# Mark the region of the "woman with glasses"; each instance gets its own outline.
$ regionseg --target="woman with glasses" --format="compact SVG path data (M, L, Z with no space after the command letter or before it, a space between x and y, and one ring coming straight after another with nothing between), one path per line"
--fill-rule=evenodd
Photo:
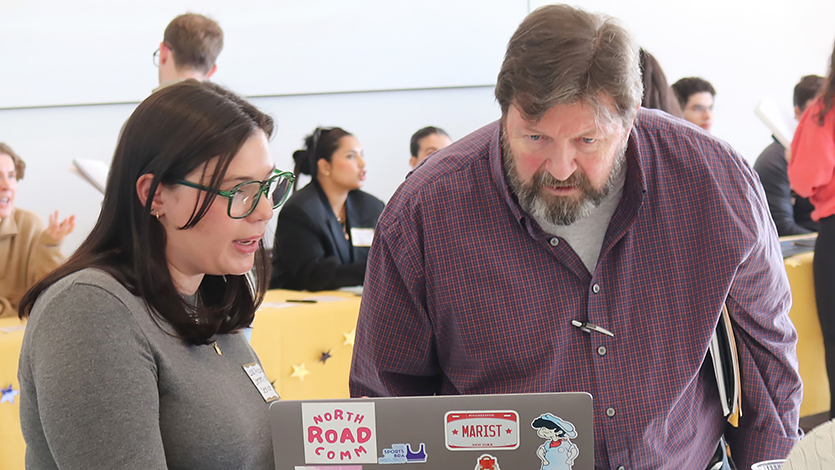
M274 460L267 418L268 402L277 398L242 330L250 324L268 286L268 264L262 239L274 208L281 204L293 179L291 174L276 171L266 143L273 132L273 120L245 101L216 85L188 80L157 91L139 105L125 125L114 156L100 216L92 232L67 262L32 288L21 301L20 315L29 317L20 357L20 418L26 445L26 466L30 469L142 468L274 469Z
M338 127L317 129L305 139L305 149L294 152L295 174L311 174L311 182L292 196L279 214L274 247L272 288L316 291L336 289L341 287L362 285L364 277L369 248L373 239L374 228L384 206L383 202L371 195L360 190L365 180L365 161L362 147L356 137Z

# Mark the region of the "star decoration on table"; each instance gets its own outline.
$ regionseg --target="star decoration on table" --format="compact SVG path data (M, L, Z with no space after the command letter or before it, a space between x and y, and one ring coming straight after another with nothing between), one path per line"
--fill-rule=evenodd
M292 365L293 371L290 377L295 377L303 381L305 376L311 374L311 372L306 370L306 365L303 363L299 365Z
M326 364L326 361L332 357L330 350L324 352L322 352L320 357L317 362L322 362L320 363Z
M355 329L354 329L349 332L342 334L345 338L344 345L349 345L353 346L355 341L355 333L356 333Z
M8 402L14 405L14 397L19 394L19 390L13 390L11 385L6 389L0 389L0 393L3 395L0 398L0 403Z
M802 263L800 261L790 258L784 261L785 265L791 267L795 268L800 267Z

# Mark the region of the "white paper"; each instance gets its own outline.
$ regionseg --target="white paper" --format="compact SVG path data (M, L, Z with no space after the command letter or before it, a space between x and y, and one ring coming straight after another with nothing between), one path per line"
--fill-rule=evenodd
M793 110L781 109L777 102L773 97L769 95L762 99L758 104L754 111L757 116L768 126L774 136L784 147L789 148L797 125L793 117Z
M87 159L74 159L70 171L80 176L97 189L103 194L105 190L107 178L109 171L109 165L103 161Z

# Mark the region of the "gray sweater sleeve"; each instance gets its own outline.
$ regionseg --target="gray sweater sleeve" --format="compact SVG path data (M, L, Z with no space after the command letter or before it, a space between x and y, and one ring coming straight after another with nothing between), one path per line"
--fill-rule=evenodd
M21 355L20 370L21 388L32 391L21 396L21 417L28 413L30 419L22 420L25 435L29 435L27 453L27 469L55 468L68 469L133 469L154 470L167 468L159 421L159 395L156 365L150 345L127 306L114 295L100 287L83 283L72 283L47 300L38 317L31 319L24 344L25 356ZM39 422L41 426L27 430L26 422Z

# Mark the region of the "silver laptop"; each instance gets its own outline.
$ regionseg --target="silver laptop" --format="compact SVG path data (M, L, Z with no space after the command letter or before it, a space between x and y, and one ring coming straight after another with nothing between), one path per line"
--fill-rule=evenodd
M479 395L287 401L273 401L269 413L277 470L362 470L386 468L419 469L530 470L592 470L594 461L593 406L590 393L570 393Z

